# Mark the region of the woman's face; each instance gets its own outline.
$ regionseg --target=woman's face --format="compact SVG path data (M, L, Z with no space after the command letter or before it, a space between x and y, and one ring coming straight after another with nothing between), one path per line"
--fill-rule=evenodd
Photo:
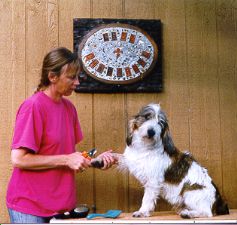
M55 83L56 92L60 95L63 96L68 96L72 94L72 93L75 89L78 84L79 86L78 73L78 68L77 68L72 64L66 64L62 69L61 75L55 79L57 79L57 81Z

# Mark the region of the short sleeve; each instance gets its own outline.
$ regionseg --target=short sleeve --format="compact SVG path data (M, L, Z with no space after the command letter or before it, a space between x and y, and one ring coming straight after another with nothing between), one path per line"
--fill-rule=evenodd
M74 107L75 122L74 124L75 138L76 139L75 142L76 140L75 144L79 143L83 138L83 135L80 124L77 113L75 108Z
M25 101L21 106L18 111L16 118L12 144L11 148L13 149L17 149L22 147L30 149L36 152L40 149L41 141L43 130L43 120L39 105L34 102L29 101Z

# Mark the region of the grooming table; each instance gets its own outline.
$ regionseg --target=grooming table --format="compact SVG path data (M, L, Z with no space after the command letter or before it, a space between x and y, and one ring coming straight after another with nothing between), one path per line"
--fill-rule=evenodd
M237 209L232 209L234 210L230 210L230 214L229 215L225 215L217 216L210 218L205 218L187 219L183 219L178 215L171 211L167 212L155 212L152 217L144 218L136 218L132 217L132 213L124 213L120 214L120 216L115 219L105 218L101 218L99 217L91 220L85 219L87 218L73 219L51 219L50 223L54 223L58 224L65 223L69 224L70 223L74 223L82 225L95 224L115 224L113 225L120 224L172 224L176 223L181 224L192 224L196 223L203 224L237 224Z

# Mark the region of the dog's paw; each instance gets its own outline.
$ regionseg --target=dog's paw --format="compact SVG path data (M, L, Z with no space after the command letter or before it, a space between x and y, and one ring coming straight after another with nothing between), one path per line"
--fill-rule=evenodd
M96 168L100 168L104 167L104 163L102 159L100 158L93 158L91 161L91 163L92 167Z
M184 214L180 214L181 218L186 219L191 219L191 218L188 214L182 213Z
M133 213L133 217L149 217L150 215L151 214L147 211L136 211Z
M190 210L184 209L186 210L182 210L180 213L180 216L185 219L197 218L204 217L212 217L212 213L207 211L203 212L204 211Z
M192 218L190 214L189 210L185 209L180 212L180 216L184 219L188 219Z

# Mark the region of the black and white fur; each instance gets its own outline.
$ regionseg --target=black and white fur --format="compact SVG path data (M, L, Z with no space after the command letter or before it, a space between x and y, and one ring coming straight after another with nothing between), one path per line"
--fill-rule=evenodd
M142 200L142 204L139 210L133 213L133 217L148 217L154 211L157 199L161 196L171 204L180 216L184 218L209 217L220 214L229 214L228 205L223 201L217 188L208 174L207 170L198 163L189 152L180 152L175 146L170 136L168 122L165 114L160 108L160 104L149 104L141 109L141 111L129 122L129 133L127 139L127 146L123 155L120 159L120 168L126 169L139 180L144 187L144 195Z

